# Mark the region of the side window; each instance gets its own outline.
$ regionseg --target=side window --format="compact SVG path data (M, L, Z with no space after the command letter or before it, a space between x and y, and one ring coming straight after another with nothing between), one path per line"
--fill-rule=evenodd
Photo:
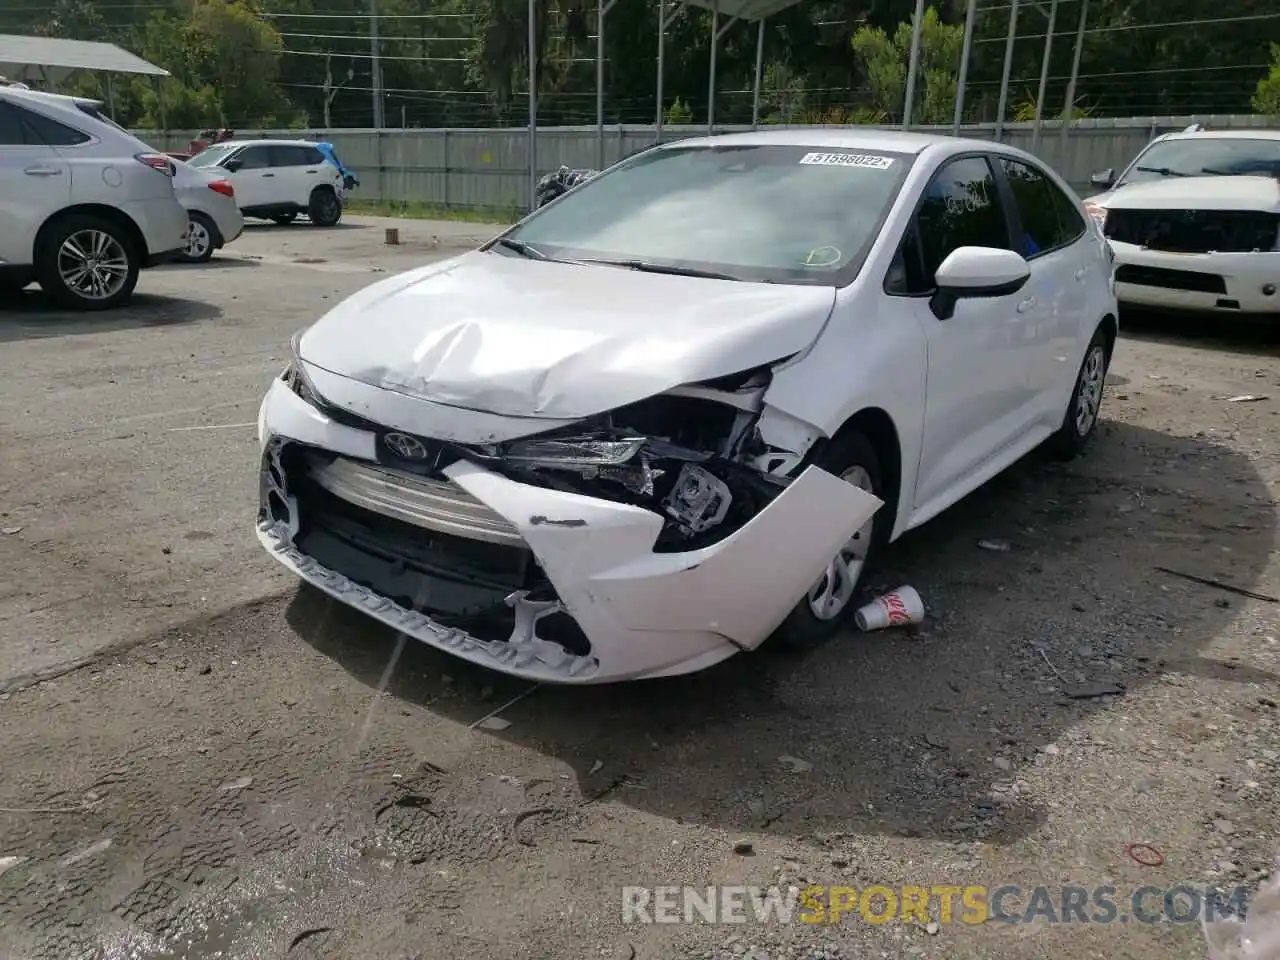
M1084 232L1084 224L1074 209L1074 205L1042 171L1018 161L1002 159L1003 167L1018 208L1024 234L1021 253L1028 258L1070 244Z
M32 145L41 144L52 147L71 146L85 143L91 140L90 136L36 112L20 108L16 108L27 131L27 143Z
M917 228L914 221L908 228L891 264L885 282L885 291L891 295L906 296L928 292L932 286L931 279L924 276L922 265L922 252Z
M0 146L17 146L26 144L25 133L18 111L8 103L0 102Z
M325 157L318 148L310 147L304 148L306 155L304 162L308 165L317 165L326 162Z
M241 170L251 170L267 168L270 164L270 156L269 149L265 146L255 146L244 149L236 158L241 161Z
M271 167L294 167L308 165L305 148L293 145L271 146Z
M926 292L931 289L936 270L951 252L962 246L979 246L1014 250L1010 242L1007 221L988 161L980 156L952 160L939 170L928 186L917 214L915 227L921 251L920 281L925 287L911 292Z

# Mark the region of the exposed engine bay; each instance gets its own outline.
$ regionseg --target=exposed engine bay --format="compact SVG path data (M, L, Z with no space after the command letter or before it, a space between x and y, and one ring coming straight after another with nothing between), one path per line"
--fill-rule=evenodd
M673 390L592 418L564 431L493 446L464 448L466 456L518 481L632 504L656 511L669 520L655 546L656 551L697 549L723 539L755 516L789 484L788 470L798 462L796 455L770 449L755 430L771 374L767 368Z

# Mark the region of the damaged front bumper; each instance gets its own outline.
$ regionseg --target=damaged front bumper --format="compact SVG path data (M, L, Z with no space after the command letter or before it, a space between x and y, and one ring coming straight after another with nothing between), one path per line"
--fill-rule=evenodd
M376 463L375 433L333 421L277 380L262 405L259 427L263 450L259 538L272 555L308 583L408 636L480 665L533 680L584 684L675 675L704 669L740 651L754 649L773 632L848 540L882 505L877 498L817 468L808 468L752 519L719 542L688 552L654 552L665 518L642 507L523 483L462 459L430 478L402 473ZM484 630L469 624L475 613Z

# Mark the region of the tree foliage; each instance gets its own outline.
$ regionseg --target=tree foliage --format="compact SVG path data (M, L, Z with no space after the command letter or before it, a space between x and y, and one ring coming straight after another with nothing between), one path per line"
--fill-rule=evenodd
M44 3L0 4L0 33L31 33L85 40L110 40L169 70L173 77L158 84L143 78L114 78L110 93L122 124L184 128L224 125L244 130L273 126L369 126L373 119L370 0L150 0L126 3L83 0L48 0ZM1270 0L1091 0L1073 115L1144 116L1262 112L1280 115L1280 13ZM376 0L385 114L389 125L468 126L524 123L528 78L528 0ZM902 119L914 0L807 0L770 17L765 30L761 118L767 122L892 122ZM592 0L535 0L536 66L541 125L595 122L597 3ZM616 0L604 23L605 123L651 123L656 115L657 0ZM706 121L712 16L708 10L666 2L663 110L690 123ZM951 121L967 0L932 0L924 22L914 119L919 122ZM716 77L717 119L734 124L751 119L757 36L755 25L721 18ZM980 4L965 101L967 121L995 119L1010 4ZM1038 91L1049 5L1021 0L1007 119L1027 113L1028 91ZM1081 3L1061 2L1058 8L1043 115L1061 116ZM68 83L67 90L107 98L104 78L85 74Z

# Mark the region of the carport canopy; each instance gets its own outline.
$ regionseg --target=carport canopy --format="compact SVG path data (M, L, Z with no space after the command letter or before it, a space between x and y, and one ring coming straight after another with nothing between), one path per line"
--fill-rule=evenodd
M12 80L29 80L38 77L53 87L80 71L86 71L168 77L169 72L113 44L32 36L0 34L0 73Z

